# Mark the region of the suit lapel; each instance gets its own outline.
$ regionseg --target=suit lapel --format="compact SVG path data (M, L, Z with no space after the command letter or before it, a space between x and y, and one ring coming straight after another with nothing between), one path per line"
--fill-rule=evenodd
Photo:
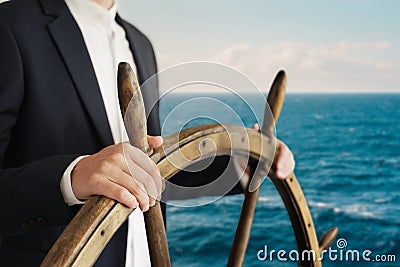
M139 42L137 33L132 31L127 22L125 21L117 14L116 20L118 24L119 24L124 28L126 35L128 42L129 40L130 49L133 55L134 61L136 65L138 80L139 84L142 84L148 77L148 64L145 64L145 55L143 55L144 50L141 46L140 42ZM140 51L143 53L138 53L138 51Z
M151 77L157 73L157 69L153 51L150 43L146 37L139 31L136 28L129 24L118 15L117 14L116 20L125 30L127 40L129 41L130 49L132 52L138 74L138 79L143 97L145 106L146 113L148 120L148 133L154 135L160 135L159 116L159 108L158 103L159 99L158 86L158 80L157 76Z
M46 13L51 12L58 18L47 24L48 29L62 56L77 90L86 109L104 145L109 145L113 143L113 140L105 109L97 79L83 37L79 28L66 6L63 2L58 4L57 10L54 11L54 6L50 8L43 0L41 5L48 8L44 9Z

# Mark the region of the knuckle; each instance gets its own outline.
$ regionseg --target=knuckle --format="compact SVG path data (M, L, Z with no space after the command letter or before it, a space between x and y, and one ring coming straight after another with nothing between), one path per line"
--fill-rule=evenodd
M158 179L159 178L159 174L158 169L152 168L151 167L150 174L149 172L150 176L154 179Z
M101 187L101 179L100 175L96 173L97 174L93 174L88 181L88 184L90 188L96 192L99 192Z
M103 161L102 161L98 169L99 172L104 173L109 173L112 167L112 165L109 161L105 160Z
M284 163L281 161L278 162L276 167L278 168L276 169L283 169L284 167Z
M133 186L133 190L139 194L144 191L144 185L143 185L139 182L136 180L134 180Z
M131 155L137 151L138 150L137 148L133 146L128 143L129 144L124 145L123 150L126 153L130 155Z
M133 152L132 150L134 157L142 158L145 159L143 158L148 158L147 154L146 154L141 150L135 147L133 147Z
M122 151L123 147L123 143L119 143L114 145L113 146L113 150L116 151Z
M151 188L153 184L153 182L149 179L144 179L143 184L147 192L148 191L151 189Z
M135 196L138 202L142 205L147 205L149 202L149 197L145 194L141 195Z
M111 157L112 161L115 162L123 162L124 160L124 156L123 152L117 152L119 153L114 153Z
M138 181L134 178L133 179L132 187L135 191L139 188L139 184Z
M114 193L114 195L117 200L121 200L125 198L126 193L126 189L118 187L119 188L115 188Z
M149 196L146 194L144 194L142 198L143 203L148 204L150 200Z

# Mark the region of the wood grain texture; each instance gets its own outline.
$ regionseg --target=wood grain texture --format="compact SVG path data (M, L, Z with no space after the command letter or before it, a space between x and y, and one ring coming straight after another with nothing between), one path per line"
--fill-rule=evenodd
M42 266L73 266L73 264L83 248L87 243L89 239L93 238L92 234L96 229L97 227L108 214L115 204L115 201L105 197L95 196L90 198L76 215L57 240L45 258L41 265ZM88 259L92 255L87 255ZM90 264L85 266L91 266Z
M245 196L241 212L231 250L228 262L228 266L242 266L249 239L256 206L258 200L259 190L259 185L256 190L250 192L249 187L245 191ZM279 117L283 105L286 88L286 75L284 71L279 71L274 80L268 95L267 102L265 108L263 125L260 131L265 134L271 134ZM251 168L252 172L250 174L253 180L256 179L260 179L255 171L257 165L253 162ZM273 119L270 115L272 111Z
M122 115L124 119L125 126L129 139L131 145L141 149L148 154L152 153L152 149L149 147L147 139L147 121L143 99L136 77L133 71L128 63L120 63L118 67L118 93L120 97L120 106ZM171 266L165 228L160 205L158 201L156 201L156 205L150 208L144 215L145 224L148 244L151 263L153 267L164 266ZM126 100L130 98L130 102Z
M149 152L149 146L147 140L147 120L144 105L144 103L137 79L132 69L129 64L123 62L118 65L118 73L117 77L119 101L121 113L124 120L124 123L130 144L135 147L139 148L145 152Z
M320 251L321 252L324 250L328 249L328 248L334 240L336 238L338 231L338 227L332 227L332 228L325 232L322 236L319 241L319 245Z
M318 254L319 250L315 231L312 219L308 207L301 189L293 173L285 180L276 179L273 169L268 174L281 196L291 219L299 250L312 249ZM249 188L245 192L245 196L239 220L229 258L228 262L228 266L242 266L244 259L249 239L257 201L259 193L259 185L256 190L250 192ZM277 73L273 82L267 98L267 104L265 107L264 120L261 132L268 135L273 133L275 125L280 115L284 100L286 88L286 73L282 70ZM316 261L300 262L299 266L311 266L316 267L321 265L320 261ZM253 163L251 167L252 171L251 175L253 179L261 179L256 171L254 171L257 165ZM273 120L269 116L272 112Z

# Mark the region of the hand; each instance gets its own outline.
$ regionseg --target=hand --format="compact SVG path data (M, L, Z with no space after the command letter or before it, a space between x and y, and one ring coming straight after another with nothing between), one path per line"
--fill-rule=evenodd
M284 179L286 178L294 171L295 163L293 155L289 148L282 141L277 139L277 151L276 149L277 156L275 161L273 167L275 170L276 177L280 179Z
M284 179L288 177L290 173L292 173L294 169L295 165L295 163L293 155L289 148L284 144L281 140L277 139L276 148L276 152L277 154L275 162L274 162L272 167L275 171L276 177L280 179ZM253 129L257 130L259 129L259 125L258 124L254 124Z
M142 211L147 211L149 207L154 205L156 198L160 196L163 190L162 179L158 169L154 162L143 152L127 143L118 144L109 146L97 153L82 159L77 163L71 173L71 179L72 189L75 195L79 199L87 199L93 195L103 195L122 203L131 208L140 207ZM162 145L163 141L162 137L158 136L149 136L148 141L149 145L154 148Z

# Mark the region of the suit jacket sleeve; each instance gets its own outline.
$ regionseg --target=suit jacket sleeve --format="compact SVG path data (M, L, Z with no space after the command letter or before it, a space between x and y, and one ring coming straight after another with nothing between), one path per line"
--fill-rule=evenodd
M60 180L64 171L69 164L78 155L65 155L53 156L37 161L13 168L4 168L4 161L10 139L13 133L13 128L18 122L18 117L20 109L24 100L24 69L16 40L8 26L0 17L0 122L0 208L3 215L0 221L0 234L20 231L25 228L27 223L35 224L39 218L48 226L64 225L71 219L71 215L67 206L64 202L60 189Z

